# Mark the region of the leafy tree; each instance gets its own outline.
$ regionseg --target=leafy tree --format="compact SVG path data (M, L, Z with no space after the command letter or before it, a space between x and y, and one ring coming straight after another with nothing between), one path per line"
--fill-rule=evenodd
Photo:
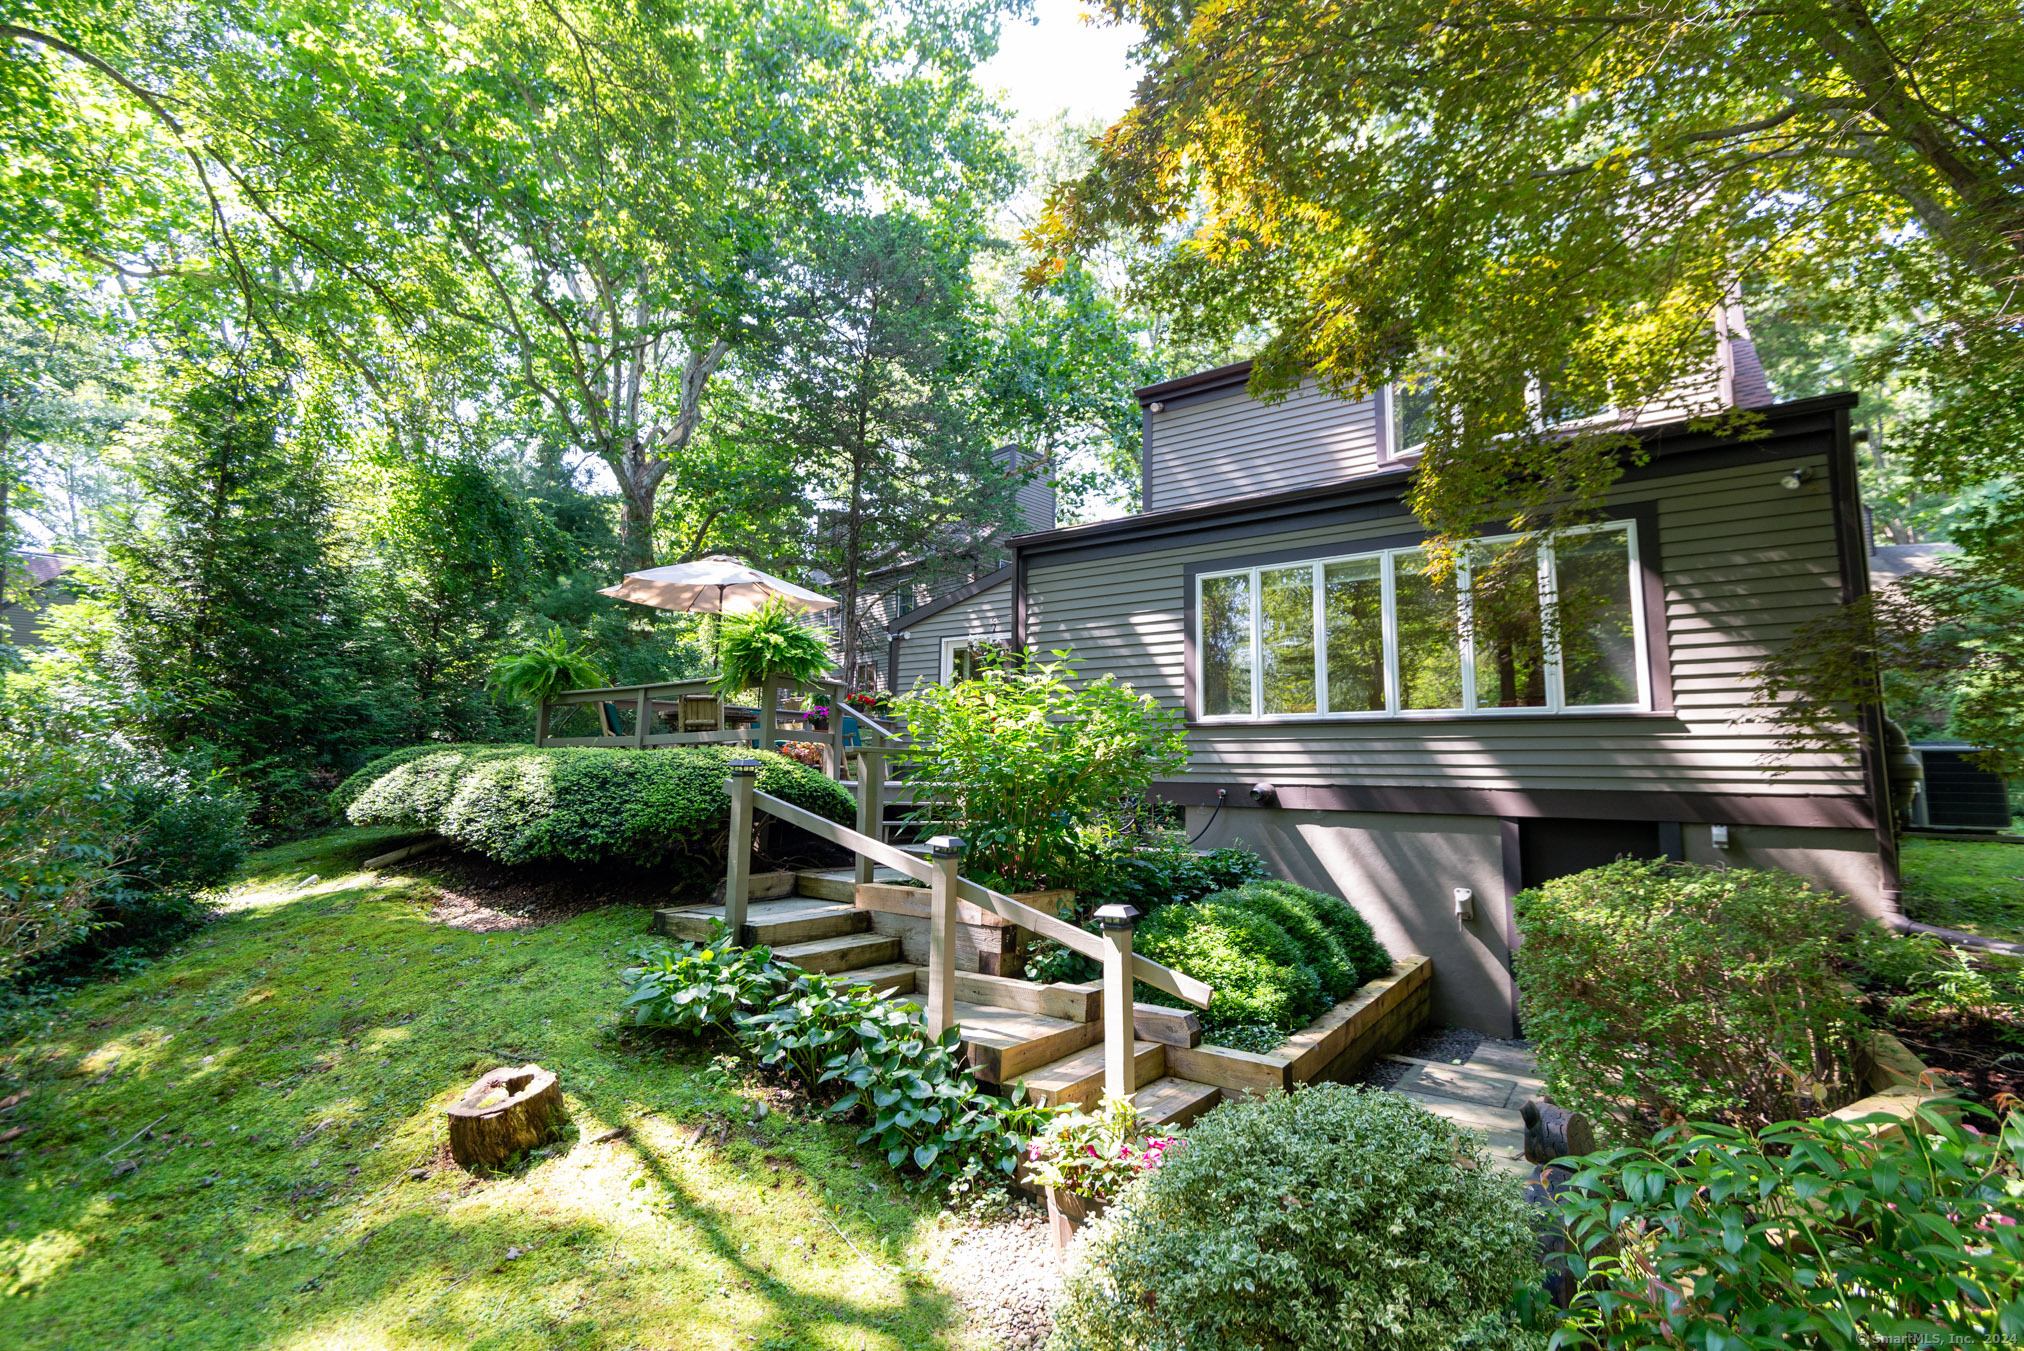
M2024 250L2024 164L2017 157L2024 33L2014 8L1961 0L1923 0L1888 7L1824 0L1769 7L1670 3L1621 10L1388 0L1346 5L1254 0L1204 7L1112 0L1111 13L1146 26L1151 67L1134 108L1106 135L1096 168L1056 193L1039 239L1058 256L1035 271L1045 281L1068 252L1119 231L1164 244L1143 283L1198 333L1266 332L1253 388L1284 391L1310 372L1328 388L1355 395L1388 380L1416 381L1435 406L1428 450L1412 490L1413 509L1452 542L1495 511L1527 527L1567 520L1592 507L1619 472L1630 441L1616 427L1555 431L1555 410L1645 408L1713 367L1710 315L1761 285L1842 276L1911 323L1886 357L1934 401L1912 451L1927 472L1974 477L2024 457L2024 367L2017 320L2002 307Z
M1011 522L1015 481L995 465L961 365L980 340L967 273L971 240L962 229L893 212L855 220L833 232L807 265L800 295L785 322L772 408L754 419L753 434L793 452L812 484L816 515L804 555L840 592L841 656L847 679L856 680L864 621L877 594L872 575L903 564L943 569L985 548Z
M1016 296L978 372L979 397L1001 432L1026 444L1049 470L1065 510L1078 515L1095 499L1110 498L1140 507L1140 413L1133 391L1162 377L1142 329L1104 289L1088 268L1076 265L1039 289Z
M347 748L370 729L377 715L369 692L373 662L345 578L325 549L333 524L333 496L311 449L288 434L292 401L285 383L249 356L225 355L214 369L191 370L159 435L133 448L131 470L148 506L114 516L94 595L106 618L98 649L85 654L127 691L126 716L134 733L169 755L209 754L261 797L264 820L284 823L307 811L347 761Z
M530 544L536 521L485 466L468 459L402 455L385 450L359 466L351 491L360 556L356 568L365 621L376 637L385 665L381 698L392 735L399 741L490 739L499 735L498 710L484 697L484 687L497 649L528 596Z

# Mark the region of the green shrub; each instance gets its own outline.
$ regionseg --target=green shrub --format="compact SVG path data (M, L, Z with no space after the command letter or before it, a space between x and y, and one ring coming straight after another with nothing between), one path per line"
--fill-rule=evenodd
M1149 839L1128 837L1093 848L1072 881L1078 893L1077 908L1085 916L1108 904L1131 905L1145 915L1167 904L1196 902L1211 894L1269 878L1269 870L1260 856L1245 848L1225 848L1198 854L1178 832L1163 832Z
M895 761L920 791L916 819L951 826L968 844L965 875L993 878L1013 890L1073 885L1094 837L1108 835L1124 803L1142 796L1153 781L1185 764L1185 735L1179 713L1107 675L1081 683L1070 661L1009 668L988 666L974 680L920 686L897 701L911 740Z
M1205 1034L1233 1024L1268 1024L1288 1033L1302 1026L1330 1004L1321 981L1295 938L1267 914L1232 901L1212 898L1195 904L1162 907L1141 923L1133 940L1136 952L1208 983L1216 989L1212 1005L1201 1014ZM1183 1005L1175 997L1140 983L1136 999L1178 1007Z
M1289 882L1267 879L1245 886L1246 891L1263 890L1296 900L1314 914L1339 943L1354 974L1356 987L1388 975L1394 963L1392 955L1377 939L1370 925L1349 902L1332 894L1299 887Z
M1854 1008L1834 968L1848 918L1839 900L1788 874L1627 860L1551 882L1515 898L1521 945L1517 965L1525 1025L1555 1101L1616 1125L1627 1138L1640 1139L1675 1117L1756 1125L1819 1113L1852 1096L1851 1042L1859 1030Z
M1932 1105L1919 1109L1920 1129L1908 1132L1827 1119L1750 1133L1715 1127L1668 1130L1651 1145L1590 1155L1571 1181L1560 1211L1571 1226L1577 1289L1567 1329L1579 1344L1606 1348L1802 1346L1847 1351L1879 1345L1994 1345L2017 1337L2024 1296L2024 1120L2012 1112L1992 1134L1969 1129ZM1667 1294L1663 1302L1651 1299L1654 1283Z
M1278 886L1254 885L1221 894L1211 899L1257 913L1273 920L1296 941L1305 960L1315 971L1323 994L1331 1004L1346 998L1362 983L1336 934L1319 918L1310 898L1318 894L1285 884Z
M358 772L335 791L332 802L353 824L402 826L432 831L507 865L554 861L654 863L676 854L699 862L722 861L729 799L723 788L733 751L721 746L680 746L654 750L474 745L410 747L379 759ZM846 791L825 775L762 750L758 789L840 823L854 819L854 803Z
M1504 1309L1516 1283L1536 1278L1537 1261L1529 1217L1515 1181L1492 1172L1480 1146L1458 1141L1451 1125L1392 1093L1326 1084L1261 1101L1226 1104L1199 1121L1161 1168L1130 1188L1109 1218L1092 1228L1055 1304L1051 1351L1215 1351L1262 1347L1282 1351L1385 1351L1497 1345L1514 1340ZM1472 1168L1456 1167L1458 1152L1467 1155Z

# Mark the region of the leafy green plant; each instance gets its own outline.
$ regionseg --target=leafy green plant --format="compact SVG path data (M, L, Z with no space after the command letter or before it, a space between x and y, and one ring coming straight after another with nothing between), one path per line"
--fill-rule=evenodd
M870 1119L857 1140L880 1149L889 1165L911 1164L933 1182L960 1174L975 1160L1009 1178L1015 1171L1029 1139L1043 1126L1049 1112L1028 1101L1022 1084L1008 1100L984 1092L961 1059L960 1030L951 1027L939 1041L931 1041L909 1020L909 1035L868 1037L824 1074L850 1090L828 1109L839 1116L861 1108Z
M1093 1114L1074 1109L1055 1117L1029 1147L1030 1181L1040 1186L1060 1188L1101 1205L1107 1205L1144 1174L1161 1166L1179 1137L1153 1129L1139 1114L1131 1098L1106 1096Z
M1104 840L1091 850L1074 878L1079 912L1087 915L1108 904L1132 905L1145 915L1166 904L1193 902L1214 893L1271 877L1262 857L1246 848L1224 848L1198 854L1179 831L1159 831L1146 836L1128 836Z
M739 949L729 945L729 932L720 925L709 944L648 945L636 950L639 964L624 973L633 1022L695 1034L713 1029L729 1034L753 1063L790 1074L814 1101L836 1094L824 1111L837 1118L866 1117L857 1141L874 1145L892 1166L910 1169L932 1184L962 1183L973 1204L985 1173L1003 1181L1013 1174L1029 1140L1044 1127L1052 1113L1028 1101L1022 1086L1008 1100L986 1092L963 1061L957 1029L932 1042L907 1007L860 986L779 964L766 948Z
M1919 1108L1914 1129L1878 1114L1859 1124L1831 1119L1781 1125L1756 1133L1715 1126L1671 1127L1646 1146L1613 1150L1582 1158L1559 1207L1573 1241L1572 1267L1578 1289L1567 1318L1570 1341L1612 1350L1664 1346L1766 1350L1798 1346L1851 1351L1879 1344L1991 1344L2016 1337L2024 1321L2024 1119L2012 1112L1986 1133L1967 1123L1973 1108L1931 1103Z
M1083 683L1065 652L1054 663L982 668L976 678L947 685L923 684L896 702L908 723L910 742L896 759L921 796L915 819L950 824L970 847L965 872L995 876L1016 890L1072 885L1087 854L1087 834L1099 832L1120 804L1142 795L1154 780L1179 770L1186 759L1181 715L1108 675Z
M740 948L732 944L729 928L716 920L709 943L641 944L633 950L637 964L620 975L629 993L624 1001L635 1025L663 1027L690 1033L735 1026L741 1016L768 1006L798 973L775 962L767 947Z
M396 752L366 766L332 793L332 806L357 825L391 825L430 830L507 865L544 861L657 863L684 859L699 873L722 866L730 799L723 789L732 752L721 746L677 746L654 750L476 745L423 745ZM840 823L854 819L854 801L834 780L771 752L759 751L758 789Z
M1883 997L1886 1018L1893 1020L1959 1011L1992 1020L2024 1017L2024 963L2013 957L1979 953L1955 947L1930 934L1895 934L1873 923L1858 931L1851 946L1859 981Z
M606 685L606 678L584 649L571 645L565 632L559 627L551 627L546 634L523 650L500 659L493 667L487 685L501 702L540 704L560 693L576 688L594 688Z
M1352 992L1356 987L1389 974L1393 965L1393 956L1376 937L1369 923L1349 902L1338 896L1274 879L1267 879L1236 888L1239 900L1255 896L1277 897L1308 912L1338 943L1353 974Z
M1514 1285L1537 1272L1533 1233L1516 1181L1493 1172L1480 1146L1456 1135L1451 1125L1394 1093L1325 1084L1260 1101L1226 1103L1191 1127L1185 1144L1133 1186L1090 1232L1054 1306L1053 1351L1177 1351L1190 1348L1270 1347L1278 1351L1337 1351L1344 1346L1389 1351L1497 1346L1517 1340L1504 1310Z
M1133 947L1148 958L1210 983L1216 990L1215 1000L1202 1016L1203 1028L1212 1040L1226 1026L1267 1024L1286 1033L1301 1027L1329 1005L1322 983L1297 940L1267 914L1232 901L1213 898L1190 905L1170 906L1154 912L1137 930ZM1140 983L1136 999L1180 1007L1175 997Z
M1721 1119L1733 1124L1762 1124L1818 1113L1848 1100L1856 1083L1850 1053L1861 1028L1850 997L1836 971L1847 916L1839 900L1788 874L1625 860L1524 891L1514 901L1522 940L1517 962L1525 1024L1554 1099L1641 1139L1669 1118Z
M918 1032L907 1009L862 986L851 986L822 976L802 974L783 990L771 1007L751 1019L745 1031L756 1059L765 1066L788 1065L804 1088L812 1092L828 1081L831 1071L862 1044L877 1044L914 1037Z
M718 633L718 657L721 670L715 688L727 696L758 687L767 679L776 678L804 682L820 678L832 668L833 659L824 636L785 605L777 596L748 614L722 617Z

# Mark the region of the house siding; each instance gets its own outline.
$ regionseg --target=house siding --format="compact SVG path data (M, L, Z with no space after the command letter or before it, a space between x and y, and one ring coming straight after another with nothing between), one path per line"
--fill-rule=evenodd
M1816 455L1627 484L1611 500L1655 503L1674 714L1624 717L1530 715L1444 719L1195 725L1186 776L1206 781L1530 791L1636 789L1725 794L1859 797L1865 789L1856 754L1786 754L1767 729L1747 722L1754 689L1749 673L1802 623L1839 603L1840 585L1826 458ZM1111 672L1178 709L1185 695L1185 570L1189 564L1291 549L1354 552L1358 542L1414 531L1415 522L1402 512L1387 518L1066 563L1035 555L1028 564L1026 640L1029 651L1071 648L1095 671ZM1779 482L1798 463L1812 471L1798 492Z
M1256 403L1238 387L1225 396L1147 413L1145 512L1201 505L1247 495L1338 481L1378 469L1380 448L1376 401L1368 399L1354 403L1322 394L1311 379L1278 403Z
M894 663L894 692L902 694L924 680L931 683L940 680L942 640L951 637L981 637L996 634L1012 634L1012 585L1008 579L984 590L966 601L912 623L902 617L899 627L905 638L894 637L899 651Z

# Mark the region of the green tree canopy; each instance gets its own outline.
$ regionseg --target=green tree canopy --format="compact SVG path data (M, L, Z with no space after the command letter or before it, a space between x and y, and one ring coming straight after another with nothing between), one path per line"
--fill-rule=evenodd
M1034 279L1116 231L1165 244L1140 280L1197 333L1264 332L1254 390L1283 391L1308 374L1348 395L1397 379L1416 384L1434 403L1428 450L1413 490L1414 510L1453 540L1497 509L1531 526L1587 508L1618 472L1627 439L1607 425L1568 434L1552 427L1554 409L1649 409L1713 365L1710 316L1766 283L1812 278L1851 284L1867 303L1917 318L1884 360L1920 372L1936 398L1918 454L1930 471L1968 477L2024 464L2024 369L2017 318L2002 308L2024 250L2024 27L2014 6L1947 0L1876 6L1861 0L1801 0L1776 6L1665 2L1624 7L1401 0L1319 5L1301 0L1112 0L1112 14L1144 24L1151 67L1135 106L1105 137L1095 169L1057 192L1035 241L1055 256Z

